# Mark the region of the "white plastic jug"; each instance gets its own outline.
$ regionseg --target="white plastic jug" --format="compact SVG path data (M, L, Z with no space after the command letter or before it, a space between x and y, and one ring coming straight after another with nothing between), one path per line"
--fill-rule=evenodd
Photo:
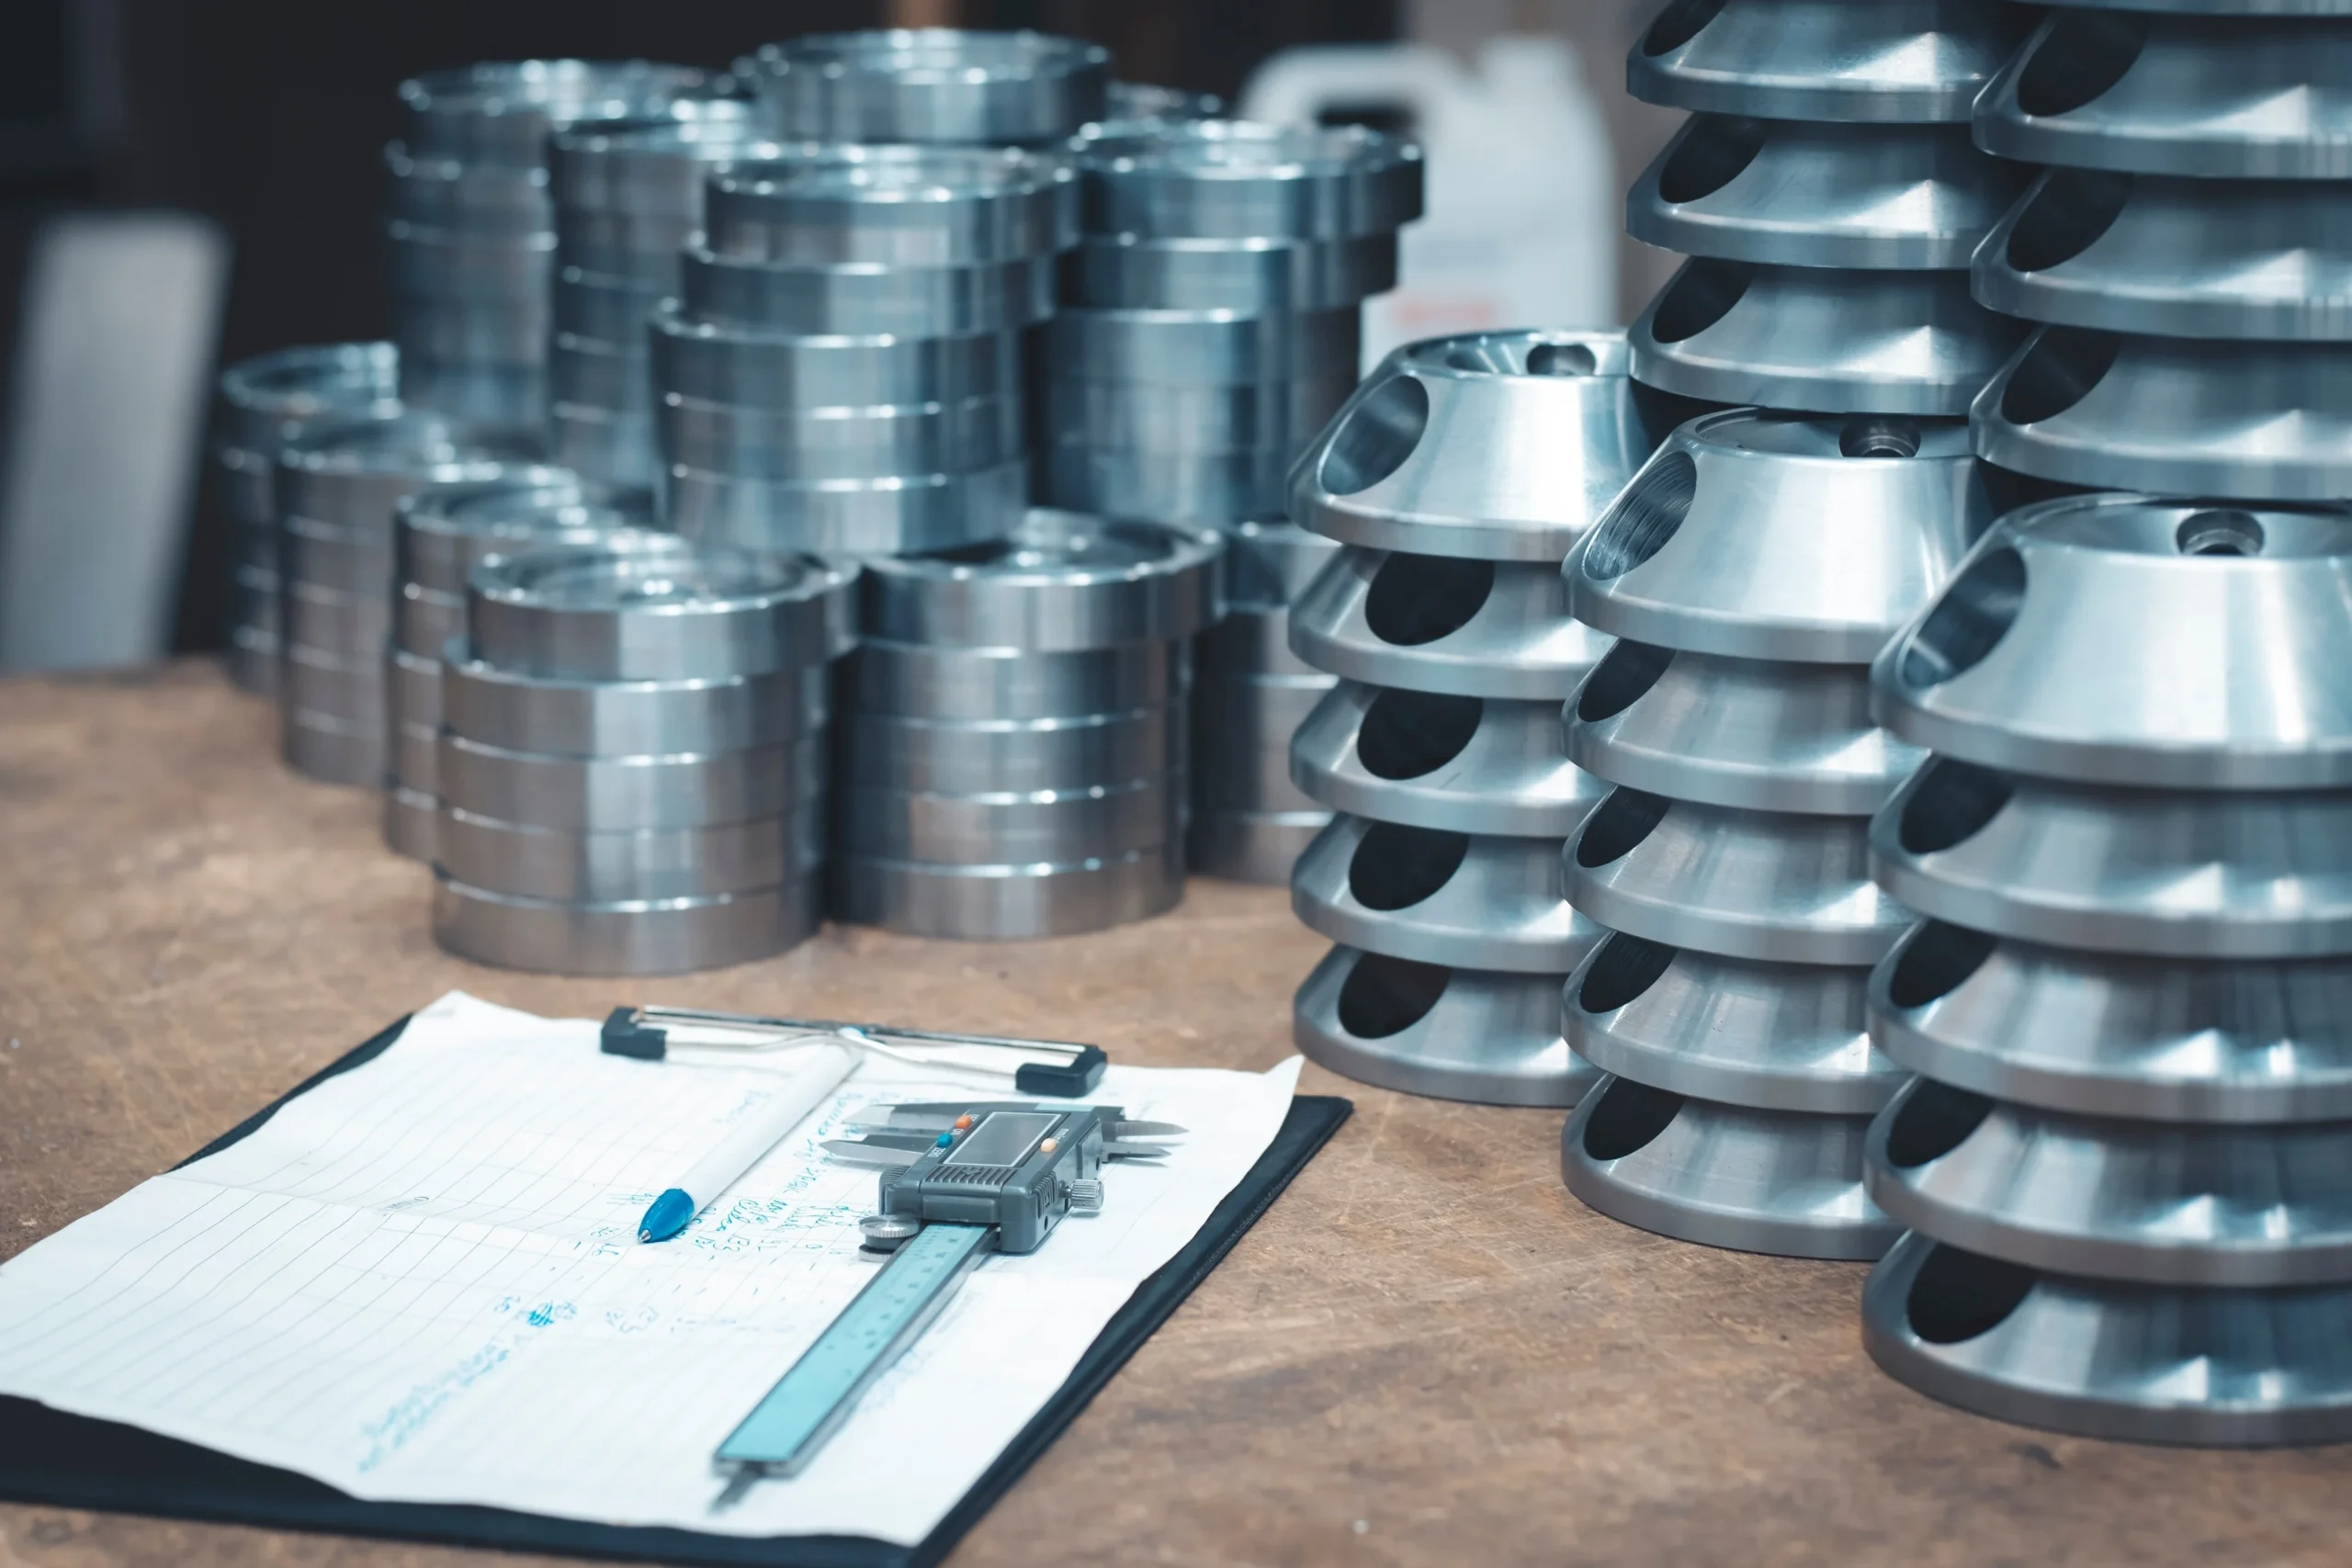
M1503 35L1485 42L1474 71L1440 46L1423 43L1312 46L1277 53L1253 73L1238 103L1244 118L1314 124L1329 110L1395 106L1411 116L1426 156L1427 217L1403 232L1400 287L1366 303L1363 345L1365 369L1399 344L1440 333L1509 326L1605 327L1619 324L1616 279L1621 207L1609 134L1571 44L1553 36Z

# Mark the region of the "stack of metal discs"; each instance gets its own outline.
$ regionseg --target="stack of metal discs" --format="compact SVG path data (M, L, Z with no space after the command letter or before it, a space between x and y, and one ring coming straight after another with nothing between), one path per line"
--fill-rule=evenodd
M390 417L397 412L397 355L390 344L340 344L283 350L243 361L220 373L214 456L221 510L229 527L232 607L229 670L238 686L270 696L277 693L280 650L274 471L284 446L322 423Z
M667 115L651 122L577 129L557 134L550 142L549 172L556 241L548 376L549 448L554 457L594 481L651 491L660 468L652 429L653 398L647 322L656 306L679 293L680 251L702 229L705 175L756 144L748 101L724 97L679 101Z
M754 61L759 104L767 130L779 140L837 142L1051 145L1105 118L1110 71L1109 52L1098 44L1025 30L994 31L924 28L808 35L764 46Z
M1198 640L1193 696L1193 808L1188 853L1193 869L1225 878L1267 885L1286 884L1297 857L1331 819L1331 813L1294 784L1289 768L1290 738L1339 681L1293 653L1288 630L1290 607L1340 548L1337 542L1283 521L1241 522L1225 529L1226 615Z
M2022 336L2018 325L1971 300L1967 272L1971 252L2020 186L2027 172L1976 152L1967 131L1971 103L2031 26L2026 8L1980 0L1676 0L1653 23L1628 56L1628 90L1645 102L1693 111L1693 117L1628 194L1628 230L1636 239L1691 255L1632 330L1634 375L1651 385L1709 401L1843 413L1960 415Z
M2327 501L2352 495L2352 5L2343 0L2106 0L2053 13L1976 106L1975 138L1988 151L2050 165L1976 255L1975 297L1995 309L2045 322L1978 400L1973 414L1979 453L2000 465L2067 484L2263 501Z
M641 492L583 483L568 469L518 465L493 479L431 486L399 503L395 526L392 622L388 676L388 770L385 826L387 840L394 850L428 862L434 858L442 662L449 641L464 634L464 590L473 567L492 554L512 554L537 547L594 545L619 532L651 527L650 506Z
M2344 673L2352 657L2352 510L2165 501L2108 493L2049 502L2009 515L1872 670L1873 705L1890 729L1935 753L1872 823L1872 863L1886 888L1926 917L1871 976L1871 1032L1886 1054L1919 1074L1870 1130L1870 1190L1909 1232L1871 1275L1862 1301L1865 1346L1887 1371L1938 1398L2004 1418L2100 1437L2217 1445L2352 1438L2352 1381L2341 1328L2352 1312L2352 705Z
M655 974L718 967L779 953L811 935L821 922L829 664L853 642L854 570L807 556L705 552L664 535L628 534L592 546L489 557L475 567L466 592L466 638L447 649L443 675L434 931L442 945L459 955L503 967L574 974Z
M384 153L390 178L390 263L401 395L407 401L482 423L537 431L548 418L545 374L551 326L550 288L557 239L548 189L548 140L551 131L584 122L645 118L666 113L676 101L711 91L706 73L680 65L556 60L479 64L424 74L401 85L404 133Z
M279 684L284 756L297 771L323 781L378 788L387 782L390 713L387 653L395 617L394 519L399 502L429 485L491 480L529 462L530 451L437 414L393 406L387 416L316 427L281 451L275 477L281 626Z
M1566 565L1570 608L1579 621L1621 639L1577 691L1566 714L1568 755L1614 787L1566 846L1566 897L1606 933L1565 987L1563 1029L1577 1052L1610 1074L1563 1131L1562 1167L1570 1190L1606 1214L1688 1241L1809 1257L1876 1258L1895 1233L1863 1194L1861 1148L1868 1123L1904 1076L1867 1043L1862 1003L1869 973L1911 918L1870 880L1869 819L1921 758L1875 726L1869 710L1869 661L1991 524L1993 508L1959 423L1810 418L1744 410L1694 420L1671 436Z
M719 545L875 556L933 549L1003 536L1028 501L1021 378L1021 330L1051 312L1054 255L1076 237L1075 180L1060 161L1015 150L940 147L832 147L797 150L775 162L741 164L708 180L705 243L684 253L680 300L652 318L652 360L666 514L683 534Z
M1510 331L1429 340L1394 353L1300 462L1290 504L1300 524L1345 546L1291 606L1290 646L1306 663L1342 678L1296 731L1292 773L1303 792L1340 813L1295 863L1293 906L1305 923L1340 943L1298 991L1293 1019L1300 1049L1335 1071L1408 1091L1511 1104L1573 1106L1594 1077L1560 1036L1559 987L1599 934L1563 899L1560 845L1604 789L1560 754L1560 705L1610 644L1568 617L1559 562L1630 479L1668 426L1635 396L1622 335Z
M863 591L865 636L854 660L841 767L837 909L848 919L920 935L992 940L1070 934L1141 919L1173 907L1183 891L1190 638L1219 616L1218 538L1216 533L1035 508L1003 540L869 564Z

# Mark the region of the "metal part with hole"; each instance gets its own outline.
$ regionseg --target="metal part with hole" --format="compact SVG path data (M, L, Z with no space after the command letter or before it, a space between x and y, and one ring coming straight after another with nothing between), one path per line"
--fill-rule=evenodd
M1337 817L1298 859L1291 877L1293 908L1305 925L1343 945L1396 957L1462 968L1558 976L1575 967L1602 933L1589 921L1577 916L1561 897L1558 847L1551 840L1469 836L1343 817Z
M1398 691L1342 682L1323 698L1292 739L1291 777L1309 796L1337 810L1382 821L1467 833L1559 840L1566 836L1605 792L1605 786L1567 761L1559 750L1557 706L1552 703L1492 701Z
M1508 700L1564 699L1607 650L1609 640L1568 617L1561 573L1548 563L1474 561L1346 547L1289 610L1290 648L1306 664L1351 680L1374 684Z
M1294 1040L1309 1059L1353 1078L1400 1091L1487 1103L1564 1108L1576 1104L1596 1077L1559 1037L1556 977L1462 970L1365 953L1341 945L1326 956L1302 985L1294 1002Z

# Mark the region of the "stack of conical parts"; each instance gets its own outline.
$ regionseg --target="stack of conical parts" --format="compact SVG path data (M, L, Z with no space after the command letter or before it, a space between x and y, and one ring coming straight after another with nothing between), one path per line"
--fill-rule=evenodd
M403 134L384 152L390 180L390 269L402 397L412 403L488 423L537 431L547 419L546 368L551 325L550 293L556 238L547 181L549 133L579 123L649 118L713 89L707 73L683 65L557 60L483 63L424 74L401 84Z
M1339 943L1296 994L1294 1035L1307 1055L1350 1076L1408 1091L1502 1103L1573 1106L1593 1078L1559 1033L1558 989L1599 934L1563 900L1560 845L1605 788L1561 755L1559 705L1610 645L1569 618L1559 562L1625 484L1664 430L1629 379L1621 335L1514 331L1428 340L1393 353L1300 460L1290 502L1299 524L1344 546L1291 607L1290 642L1301 660L1341 678L1299 727L1291 747L1292 777L1305 794L1340 813L1298 860L1292 879L1294 908L1306 924Z
M274 478L280 610L279 692L284 757L298 772L331 783L382 788L388 778L388 660L395 601L395 511L403 500L430 485L492 480L534 468L529 449L441 415L387 402L370 417L314 427L281 451Z
M2009 515L1873 670L1874 710L1890 729L1934 754L1872 824L1872 862L1884 886L1926 918L1871 976L1871 1030L1881 1049L1919 1075L1870 1131L1870 1190L1909 1231L1871 1277L1863 1300L1865 1346L1887 1371L1936 1397L2004 1418L2104 1437L2221 1445L2335 1440L2352 1437L2352 1373L2343 1333L2352 1315L2352 509L2230 505L2104 493L2050 502Z
M391 415L397 407L397 353L389 343L328 344L282 350L242 361L220 373L214 452L221 512L228 525L232 578L230 674L245 690L267 695L277 694L280 653L275 469L285 446L319 423Z
M1060 160L1010 149L905 146L798 148L772 162L741 164L708 178L704 242L683 254L680 300L652 317L652 362L665 513L681 533L716 544L756 549L813 549L866 557L935 549L1005 535L1028 501L1022 395L1022 329L1051 313L1054 256L1076 238L1075 179Z
M2330 501L2352 495L2352 6L2342 0L2149 0L2061 9L2044 22L1975 107L1978 145L2049 167L1981 248L1973 268L1976 298L1994 308L2044 323L1978 400L1973 414L1979 453L2009 468L2076 485L2256 501Z
M656 974L719 967L781 952L813 933L822 918L830 664L852 645L855 570L808 556L704 551L665 534L616 534L595 545L488 556L474 568L466 591L466 637L449 647L442 673L434 934L448 951L504 968L590 975Z
M393 589L387 692L389 759L385 818L386 841L396 851L424 861L434 860L442 663L450 641L464 637L465 587L473 568L491 554L513 554L536 547L591 546L618 532L651 528L650 506L641 491L583 483L567 468L519 465L494 479L431 486L398 504L395 525Z
M893 29L808 35L763 46L754 60L759 104L765 127L778 140L839 142L1048 146L1106 117L1110 54L1099 44L1028 30Z
M1569 605L1578 620L1620 639L1567 705L1568 755L1615 787L1568 840L1565 866L1568 900L1606 931L1563 990L1563 1029L1576 1051L1610 1074L1562 1132L1562 1171L1570 1190L1596 1209L1645 1229L1711 1245L1811 1257L1876 1258L1896 1234L1863 1192L1862 1145L1871 1118L1900 1087L1902 1072L1867 1042L1863 1001L1869 973L1911 918L1870 880L1869 818L1918 762L1920 753L1877 728L1869 710L1869 660L1945 581L1993 517L1965 427L1956 421L1806 417L1750 410L1702 417L1674 434L1566 565Z
M1675 0L1648 28L1628 58L1628 90L1642 100L1695 113L1628 194L1628 231L1638 240L1691 255L1632 330L1634 376L1650 385L1708 401L1827 412L1959 416L2016 344L2022 329L1971 300L1967 270L1971 253L2027 175L1974 150L1968 135L1970 104L2023 37L2030 14L1998 0Z
M1183 891L1190 638L1218 617L1220 537L1210 531L1107 519L1035 508L1001 541L869 563L863 589L865 636L854 661L842 750L837 907L845 919L915 934L983 940L1063 935L1132 921L1172 908Z
M705 177L709 169L757 145L749 102L737 98L680 100L667 116L650 122L581 128L560 133L549 143L549 181L556 240L548 375L548 435L551 456L593 481L652 490L660 466L654 439L648 321L657 305L679 293L681 251L702 229Z

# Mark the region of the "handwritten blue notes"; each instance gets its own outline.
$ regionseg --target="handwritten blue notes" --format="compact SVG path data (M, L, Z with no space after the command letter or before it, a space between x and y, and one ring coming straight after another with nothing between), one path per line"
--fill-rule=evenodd
M868 1277L854 1223L873 1207L874 1173L827 1163L817 1148L851 1110L874 1100L1001 1097L1001 1089L873 1058L682 1236L657 1248L637 1246L633 1230L653 1193L792 1068L789 1055L755 1066L650 1064L599 1054L594 1021L543 1020L453 993L424 1010L383 1055L300 1097L229 1150L155 1179L0 1266L0 1390L298 1472L368 1499L478 1504L578 1518L750 1535L842 1532L910 1544L923 1538L1047 1399L1135 1287L1193 1236L1273 1139L1296 1082L1296 1059L1263 1075L1112 1066L1096 1098L1193 1129L1163 1163L1120 1169L1114 1201L1035 1256L991 1259L805 1475L760 1486L738 1509L713 1515L712 1450Z

